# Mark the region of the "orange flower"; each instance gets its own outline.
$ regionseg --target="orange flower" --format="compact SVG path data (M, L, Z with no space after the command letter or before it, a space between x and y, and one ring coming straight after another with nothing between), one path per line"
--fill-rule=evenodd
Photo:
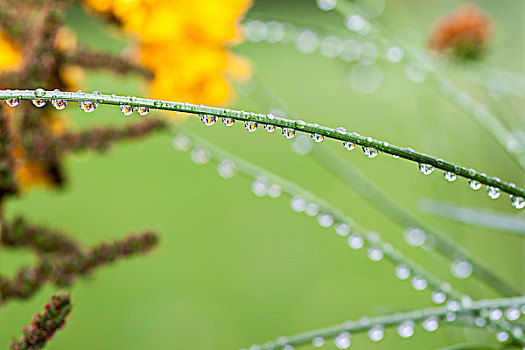
M461 58L477 58L483 51L486 47L492 35L492 22L486 14L474 4L464 4L451 13L441 18L435 23L430 37L429 44L430 48L441 53L449 53Z

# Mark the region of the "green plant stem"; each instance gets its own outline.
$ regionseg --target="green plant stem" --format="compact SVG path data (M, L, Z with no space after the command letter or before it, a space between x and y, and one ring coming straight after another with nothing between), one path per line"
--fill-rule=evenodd
M445 234L427 225L382 191L369 181L366 178L360 171L350 165L325 147L315 147L311 153L313 158L334 174L343 180L355 191L360 195L368 200L397 223L406 228L421 228L431 239L431 243L438 251L452 260L461 259L468 261L473 266L473 273L490 287L506 296L520 295L521 292L503 280L482 263L472 257L466 249L456 243Z
M129 105L135 107L146 107L152 109L183 112L194 114L203 114L265 124L273 125L282 128L287 128L302 132L321 135L335 140L352 142L363 147L368 147L421 164L427 164L444 171L455 173L459 176L490 186L498 188L508 194L525 198L525 190L514 185L478 172L473 169L468 169L415 151L409 148L402 148L377 140L354 133L349 133L331 128L308 123L301 120L294 120L262 114L193 104L113 95L104 95L82 94L71 92L62 92L46 91L41 90L0 90L0 99L8 99L15 98L27 100L38 98L45 100L59 99L69 101L95 101L102 104L115 105Z

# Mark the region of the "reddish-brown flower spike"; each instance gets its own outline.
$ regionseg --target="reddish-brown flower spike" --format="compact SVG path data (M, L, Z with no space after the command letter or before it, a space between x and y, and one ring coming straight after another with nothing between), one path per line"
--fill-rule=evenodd
M478 57L485 49L492 35L492 22L488 16L474 4L464 4L451 13L439 19L434 25L430 36L429 43L430 48L438 52L450 54L460 58L473 59Z
M64 325L66 319L69 315L71 311L71 303L69 295L62 293L56 295L52 295L48 304L46 304L42 313L35 315L31 324L23 329L22 330L23 335L20 341L14 341L11 345L11 349L18 350L42 349L51 338L53 337L57 330L61 329Z

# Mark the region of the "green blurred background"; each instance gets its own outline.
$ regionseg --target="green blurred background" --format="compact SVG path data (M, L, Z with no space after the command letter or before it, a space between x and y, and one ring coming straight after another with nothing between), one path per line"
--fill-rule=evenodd
M51 349L236 349L287 335L366 316L431 306L429 291L417 292L395 278L389 261L369 262L364 251L353 252L332 229L322 229L313 218L289 210L289 198L257 198L250 192L251 180L240 175L228 181L217 176L216 162L195 166L187 153L173 151L169 132L142 141L118 145L108 154L79 154L67 159L68 187L59 191L39 189L6 203L7 216L23 214L32 221L63 229L87 244L124 236L129 231L152 228L162 232L162 245L149 256L134 258L103 269L88 279L80 279L71 289L75 310L65 329L47 346ZM384 79L376 93L364 95L352 88L347 75L353 64L325 58L320 53L302 54L292 44L246 43L234 49L251 60L258 78L274 90L301 119L329 126L345 126L348 130L416 149L523 185L523 173L483 129L464 113L425 84L413 84L404 77L403 65L378 61ZM470 190L464 179L448 184L437 171L429 177L420 175L415 164L382 155L370 161L359 151L347 152L336 142L326 141L317 147L330 147L408 209L432 225L443 230L517 287L524 289L522 239L502 232L472 227L419 213L418 202L423 198L524 216L511 207L507 197L492 202L484 193ZM404 245L402 229L309 157L293 153L289 142L277 133L246 133L241 125L204 127L197 118L189 118L183 126L217 144L313 191L343 210L362 225L377 232L415 260L475 298L499 296L475 280L451 280L448 260ZM495 20L495 36L483 63L520 73L524 70L524 1L495 2L478 0L477 4ZM388 1L381 18L398 38L411 45L424 46L433 20L457 7L461 2L448 0L438 1ZM363 335L355 335L352 346L361 349L437 348L467 341L494 343L494 336L481 331L444 326L431 335L418 328L414 337L404 341L390 329L382 342L372 343ZM321 12L312 1L263 1L257 1L247 17L295 20L344 33L341 16ZM126 45L127 37L76 7L67 18L82 44L118 54ZM47 286L28 302L10 302L0 310L0 344L6 344L56 290ZM110 77L105 73L94 73L87 76L85 90L107 93L144 95L143 82L135 78ZM74 127L125 122L117 108L102 106L89 117L73 106L66 109ZM517 102L498 101L496 105L472 83L464 86L503 117L513 113L522 124L524 108ZM3 250L0 254L1 272L9 273L34 259L29 254ZM270 106L240 94L232 106L240 109L267 112Z

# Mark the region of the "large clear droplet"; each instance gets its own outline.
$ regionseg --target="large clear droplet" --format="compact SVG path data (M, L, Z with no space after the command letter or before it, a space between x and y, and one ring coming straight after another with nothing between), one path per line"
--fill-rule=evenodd
M199 116L203 124L207 126L210 126L214 125L217 120L217 117L212 115L207 115L203 114Z
M190 138L184 135L180 134L179 134L174 137L172 141L172 145L175 150L182 151L187 151L191 148L192 144L192 142Z
M318 222L321 227L327 228L333 225L334 221L334 219L332 215L325 213L321 213L318 217Z
M231 160L225 159L218 164L218 168L217 169L219 174L222 178L227 179L232 177L236 174L237 170L235 165Z
M376 247L372 247L368 249L367 253L370 260L376 262L382 260L382 259L384 255L382 250Z
M424 279L418 276L414 276L412 280L412 285L415 290L420 291L426 289L427 285L427 281Z
M431 300L436 304L441 304L445 302L446 300L446 294L440 291L433 291L431 294Z
M258 127L258 123L256 122L249 121L245 121L244 125L246 130L250 132L254 132L256 131Z
M87 113L91 113L92 112L98 107L99 103L95 101L79 101L77 102L81 110L82 110ZM93 91L93 95L101 95L101 92L97 91ZM79 94L84 94L84 91L80 90L76 92Z
M363 146L362 148L365 155L369 158L375 158L379 153L379 151L377 149L370 147Z
M457 178L457 175L455 173L451 172L445 172L444 175L445 179L450 182L454 182Z
M307 202L306 201L303 197L297 196L295 197L293 197L290 202L290 205L293 211L297 212L301 212L305 210L307 206Z
M353 235L349 236L347 240L348 244L352 249L357 250L363 247L364 245L364 240L362 236L358 234L351 234Z
M12 99L7 99L5 100L6 104L10 107L14 107L13 108L19 105L20 100L17 98L10 98Z
M144 116L148 114L149 113L149 109L148 107L140 106L136 108L137 113L141 116Z
M456 277L460 279L465 279L471 276L473 271L473 267L472 266L468 261L462 260L457 260L451 263L451 273Z
M203 164L207 163L211 159L211 155L209 151L205 149L201 148L196 148L192 150L191 154L191 158L195 164Z
M340 349L346 349L350 347L351 343L351 337L350 333L346 332L340 334L335 338L334 342L337 348Z
M492 199L497 199L500 197L501 193L499 188L491 186L487 186L487 192L488 196Z
M395 269L395 276L401 280L405 280L409 278L411 273L410 274L410 270L407 266L403 265L397 265Z
M371 328L370 328L368 332L368 335L369 339L375 342L382 340L384 336L384 330L382 326L375 326Z
M315 337L312 341L312 345L315 347L322 347L325 343L325 339L321 337Z
M412 321L406 321L398 325L397 330L398 334L403 338L407 338L411 337L414 333L414 322Z
M52 99L51 102L54 108L58 110L62 110L66 107L67 103L67 101L60 99ZM54 92L57 93L61 91L59 89L55 89Z
M434 316L433 316L424 320L422 324L423 328L427 331L432 332L437 330L439 325L438 320L438 318Z
M270 133L274 132L276 129L277 128L273 125L269 124L265 124L264 127L265 130Z
M235 122L235 119L234 118L230 118L222 117L222 121L225 126L233 126Z
M476 191L480 189L482 185L481 184L481 183L475 180L470 179L469 182L469 187L474 190L476 190Z
M420 163L419 165L419 169L422 174L427 175L431 174L434 170L434 168L433 166L428 164Z
M295 129L289 128L282 128L282 134L285 138L290 139L294 137L295 135Z
M46 102L46 100L42 99L33 99L32 102L35 106L40 108L41 107L45 106Z
M523 209L525 206L525 199L522 197L511 195L510 196L511 202L513 207L517 209Z
M355 149L356 145L356 144L350 141L343 141L343 147L348 150L352 150Z
M313 141L316 142L321 142L324 138L324 136L319 134L318 134L315 133L311 135Z

